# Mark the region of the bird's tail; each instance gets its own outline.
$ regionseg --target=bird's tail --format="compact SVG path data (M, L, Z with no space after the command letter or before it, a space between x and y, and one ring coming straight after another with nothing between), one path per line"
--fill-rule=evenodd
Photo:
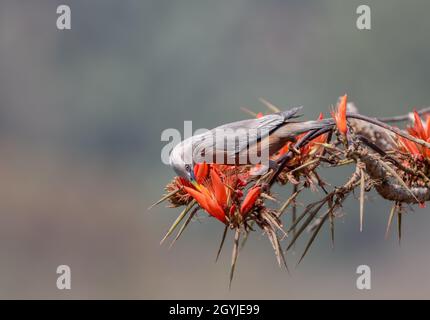
M304 107L302 106L298 106L300 107L294 107L291 109L280 112L278 113L284 117L284 121L286 121L290 119L297 118L301 116L300 114L296 114Z

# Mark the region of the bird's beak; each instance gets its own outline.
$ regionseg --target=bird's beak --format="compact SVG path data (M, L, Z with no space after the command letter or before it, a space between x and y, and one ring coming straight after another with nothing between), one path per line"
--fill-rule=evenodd
M200 191L201 191L201 188L199 183L195 180L192 180L190 181L195 188Z
M190 179L189 179L191 183L197 190L201 191L201 189L200 184L196 181L195 176L193 171L190 171L189 173Z

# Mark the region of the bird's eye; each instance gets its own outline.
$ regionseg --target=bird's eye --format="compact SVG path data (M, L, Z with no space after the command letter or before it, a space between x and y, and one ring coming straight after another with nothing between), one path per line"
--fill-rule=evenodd
M186 164L185 167L186 171L190 171L191 169L190 165L188 164Z

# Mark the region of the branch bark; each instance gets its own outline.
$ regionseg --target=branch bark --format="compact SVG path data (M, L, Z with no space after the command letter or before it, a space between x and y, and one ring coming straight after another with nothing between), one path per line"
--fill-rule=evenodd
M408 190L400 184L396 183L394 178L389 173L379 162L379 156L375 154L369 154L365 149L354 152L352 155L356 160L359 159L366 165L366 171L372 178L380 181L380 183L375 185L376 191L384 198L388 200L409 203L423 203L430 200L430 188L419 186L411 186Z

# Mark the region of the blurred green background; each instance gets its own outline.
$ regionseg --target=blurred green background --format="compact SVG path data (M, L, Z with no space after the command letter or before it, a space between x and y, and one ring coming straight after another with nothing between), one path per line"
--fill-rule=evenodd
M239 107L264 110L257 98L263 97L284 108L304 104L305 118L313 118L336 102L338 96L346 92L364 114L376 116L401 114L429 104L430 2L390 0L366 1L253 1L249 0L193 1L83 1L31 1L3 0L0 4L0 298L198 298L227 299L234 298L279 299L304 298L430 298L429 209L419 209L404 216L402 245L398 245L394 227L388 241L383 238L390 205L369 193L366 205L364 233L358 232L358 200L350 199L345 207L345 216L336 222L336 247L331 250L327 229L322 232L311 251L299 267L294 268L303 248L303 243L288 258L292 275L278 268L269 241L256 232L240 255L232 290L228 291L231 237L217 265L214 260L223 228L219 223L202 215L171 250L158 243L180 210L160 206L148 212L147 207L161 196L165 185L173 176L173 171L161 163L160 152L165 143L160 141L161 132L167 128L183 129L183 120L193 120L193 128L212 128L222 123L247 117ZM72 11L72 31L56 30L56 9L59 4L69 4ZM72 273L72 290L59 292L56 287L56 267L62 264L70 265ZM356 267L363 263L372 268L372 291L356 290ZM356 27L356 8L363 3L371 6L372 31L359 31ZM327 171L322 174L333 183L341 183L349 171ZM277 189L281 196L288 192Z

